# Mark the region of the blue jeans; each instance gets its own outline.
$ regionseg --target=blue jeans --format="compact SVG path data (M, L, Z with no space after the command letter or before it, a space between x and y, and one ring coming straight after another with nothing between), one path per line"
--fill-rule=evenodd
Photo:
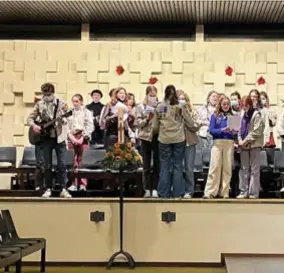
M178 143L168 144L159 143L160 167L160 175L158 187L159 196L163 198L168 198L172 196L175 197L179 197L183 196L185 192L185 188L183 176L183 165L185 149L185 142ZM171 195L171 185L173 187L173 191ZM174 171L171 175L171 168Z
M194 166L196 151L196 145L190 145L192 146L187 146L185 149L185 192L187 194L193 195L194 193L195 188L194 173Z
M35 145L35 154L36 162L35 179L35 187L38 187L43 188L43 184L44 176L43 178L44 172L44 164L43 151L43 147L41 143Z
M64 188L65 188L67 180L67 175L66 160L67 152L66 145L65 141L61 143L57 143L57 139L55 138L48 138L42 143L44 159L44 164L45 178L46 188L52 188L52 182L53 178L52 171L52 156L53 150L55 150L57 159L57 181L63 189Z

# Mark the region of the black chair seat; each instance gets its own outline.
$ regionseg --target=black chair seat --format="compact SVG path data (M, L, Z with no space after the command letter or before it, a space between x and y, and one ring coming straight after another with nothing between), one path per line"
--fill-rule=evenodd
M12 252L4 251L0 251L0 257L7 257L13 254Z
M31 245L44 242L47 241L43 238L25 238L23 239L21 238L17 240L17 243L23 244L27 244Z
M35 167L36 166L28 165L21 164L18 168L21 169L34 169Z
M1 166L0 164L0 169L9 169L13 167L14 166L7 166L9 165L5 166Z
M16 242L8 242L2 245L5 246L10 246L20 248L22 249L30 247L30 245L26 243L21 243L14 241Z
M102 169L91 169L81 168L76 171L79 173L103 173L106 171Z
M8 246L2 245L0 247L0 251L5 251L6 253L6 251L14 253L21 251L21 248L12 246Z

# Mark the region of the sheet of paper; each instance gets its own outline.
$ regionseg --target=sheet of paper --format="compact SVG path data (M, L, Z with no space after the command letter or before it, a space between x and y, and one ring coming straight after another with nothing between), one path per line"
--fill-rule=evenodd
M152 112L154 112L154 108L150 106L147 105L145 109L145 112L148 114Z
M241 126L241 117L237 115L233 116L228 116L227 126L231 129L237 131L239 131Z

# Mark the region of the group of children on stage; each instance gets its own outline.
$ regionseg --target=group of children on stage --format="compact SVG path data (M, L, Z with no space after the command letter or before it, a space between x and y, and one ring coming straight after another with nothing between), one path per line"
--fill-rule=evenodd
M92 103L84 107L82 95L77 94L73 96L72 101L74 110L72 115L67 122L68 147L75 150L75 167L80 165L84 148L88 146L88 139L93 144L103 144L107 148L118 140L118 106L124 106L124 125L126 136L139 150L143 158L145 197L178 198L193 198L195 185L194 178L194 166L196 150L211 149L211 157L207 181L204 192L204 198L213 198L217 197L228 198L232 173L234 153L236 150L240 153L239 192L238 198L258 198L260 189L260 151L262 147L275 147L273 135L273 128L277 123L279 135L284 136L284 113L277 119L277 115L269 106L269 99L265 92L260 93L255 89L251 90L248 95L242 98L238 92L231 93L231 97L212 91L208 94L206 104L196 109L192 107L189 97L184 91L178 90L172 85L168 85L165 89L163 100L159 100L157 96L157 90L155 86L150 86L146 88L144 100L140 103L136 103L134 94L126 92L124 88L111 89L109 93L110 101L104 106L100 101L103 95L100 90L94 90L91 95L93 99ZM228 116L239 115L241 119L241 124L238 131L228 127ZM80 189L86 190L86 181L82 180ZM71 185L70 191L76 190L77 180Z

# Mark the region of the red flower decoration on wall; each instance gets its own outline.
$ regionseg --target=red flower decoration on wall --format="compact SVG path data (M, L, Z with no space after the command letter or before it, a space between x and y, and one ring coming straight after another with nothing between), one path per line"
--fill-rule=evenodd
M257 80L258 85L263 85L267 82L265 80L262 76L258 78L260 79Z
M150 85L151 84L154 84L159 80L155 77L151 77L149 80Z
M122 75L124 73L124 69L123 66L120 65L116 67L116 71L117 75Z
M226 75L231 76L232 76L233 71L232 67L228 66L225 71Z
M40 101L42 99L35 97L34 99L34 103L36 103Z

